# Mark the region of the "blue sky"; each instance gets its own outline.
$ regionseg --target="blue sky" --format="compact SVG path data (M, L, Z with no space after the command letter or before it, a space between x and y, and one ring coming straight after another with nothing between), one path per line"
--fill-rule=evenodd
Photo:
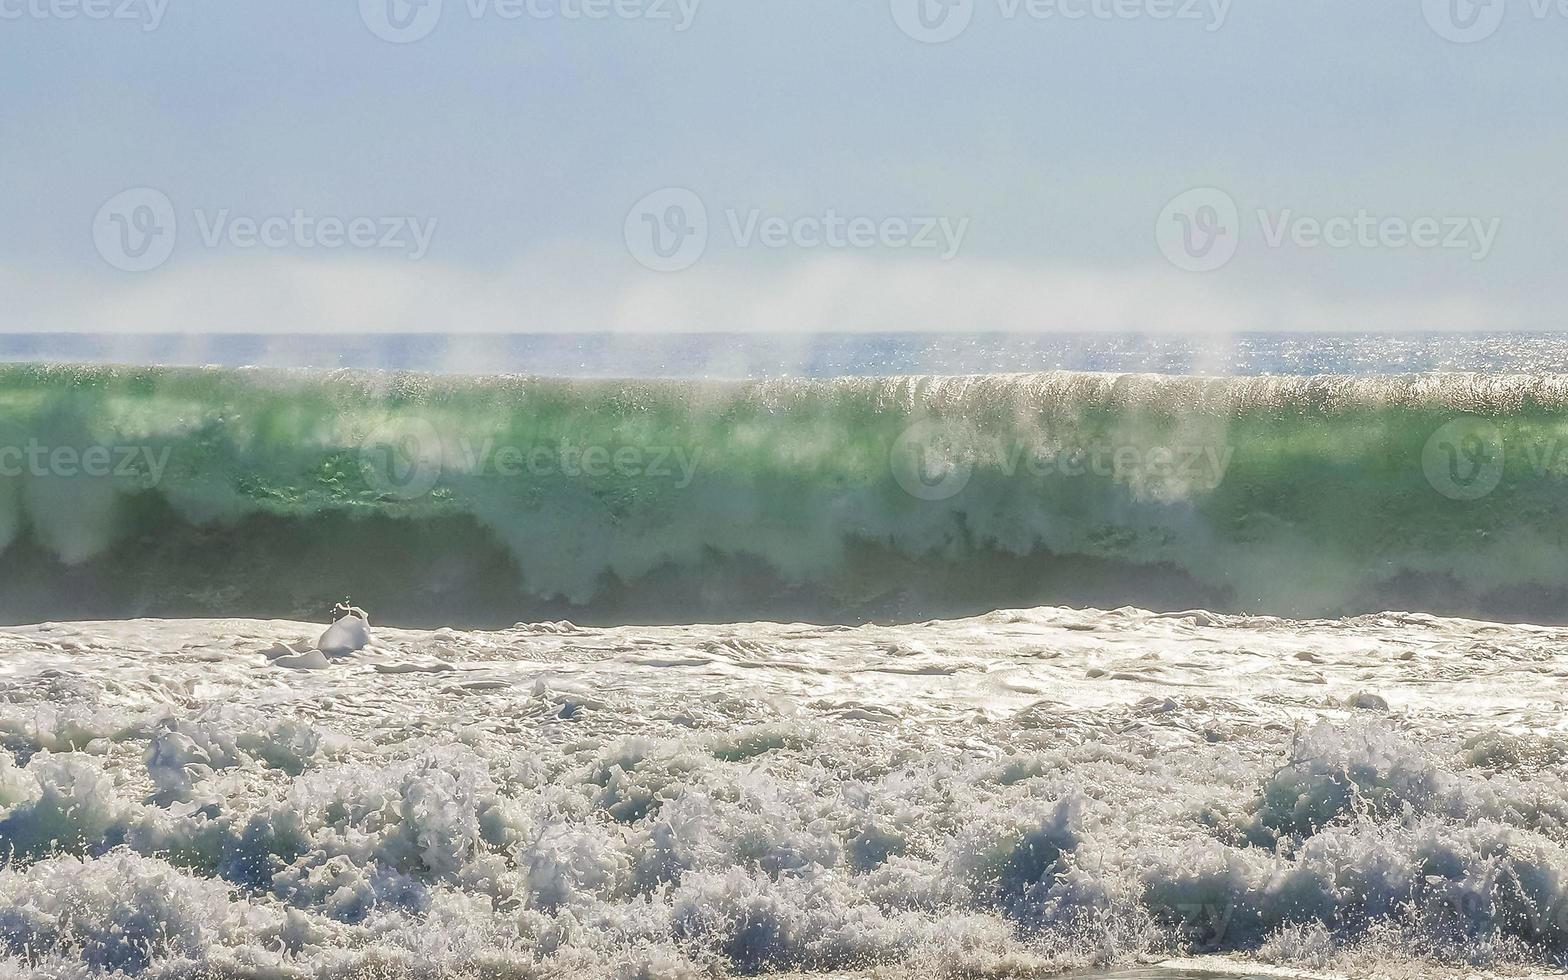
M401 0L0 0L0 329L151 330L1253 329L1558 328L1568 288L1567 12L1538 0L1263 3L1258 0L945 0L688 0L426 0L423 9ZM1218 237L1217 266L1170 255L1182 227ZM680 227L682 252L663 260L638 238Z

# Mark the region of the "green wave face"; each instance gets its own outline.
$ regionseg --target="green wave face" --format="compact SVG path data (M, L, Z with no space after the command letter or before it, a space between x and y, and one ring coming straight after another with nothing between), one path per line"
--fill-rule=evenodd
M1072 374L735 383L565 381L519 377L460 379L403 374L5 366L0 373L0 614L12 622L70 615L313 615L346 593L392 622L504 623L541 614L583 619L914 618L1028 603L1195 605L1297 616L1402 608L1560 620L1568 590L1568 553L1560 541L1568 498L1568 377L1218 378Z

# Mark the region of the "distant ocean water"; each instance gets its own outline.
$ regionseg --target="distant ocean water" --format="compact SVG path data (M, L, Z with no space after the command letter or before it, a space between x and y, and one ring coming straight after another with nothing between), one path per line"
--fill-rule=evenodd
M712 378L881 376L903 374L974 374L1057 371L1135 372L1218 375L1369 375L1450 371L1500 373L1568 373L1568 333L1336 333L1330 334L1262 333L1188 337L1153 334L819 334L797 335L711 334L664 335L580 334L476 335L469 334L301 335L281 333L188 335L0 334L0 360L90 363L348 368L489 374L516 373L561 377Z

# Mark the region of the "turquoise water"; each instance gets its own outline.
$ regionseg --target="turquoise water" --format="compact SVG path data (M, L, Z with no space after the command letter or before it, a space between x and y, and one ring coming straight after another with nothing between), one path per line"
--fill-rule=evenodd
M406 373L11 365L0 370L0 617L230 614L314 617L346 593L409 623L501 624L545 614L589 621L917 619L1041 602L1216 608L1305 617L1393 608L1559 621L1568 595L1568 375L1455 375L1206 378L1072 373L729 382L469 377Z

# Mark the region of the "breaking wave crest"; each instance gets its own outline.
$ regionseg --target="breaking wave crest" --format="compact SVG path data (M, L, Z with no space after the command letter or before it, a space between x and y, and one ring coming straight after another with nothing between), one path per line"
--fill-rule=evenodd
M912 619L1043 602L1214 608L1302 616L1400 608L1559 620L1568 589L1568 550L1560 546L1568 502L1559 445L1568 446L1568 376L1418 375L1381 378L1201 378L1066 373L725 383L443 377L365 372L9 366L0 369L0 618L14 622L57 616L198 615L314 616L345 592L408 622L492 624L554 614L582 621L737 619L786 616L822 620Z

